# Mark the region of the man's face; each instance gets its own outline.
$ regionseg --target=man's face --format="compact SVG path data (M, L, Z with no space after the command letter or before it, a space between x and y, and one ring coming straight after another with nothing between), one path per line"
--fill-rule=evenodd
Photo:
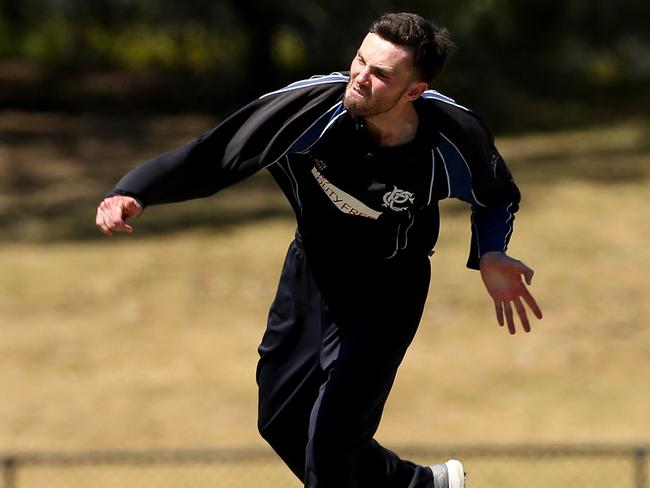
M422 85L422 82L417 80L410 51L403 47L397 46L375 34L369 33L365 38L352 62L350 69L350 79L345 91L344 102L345 108L354 115L366 118L386 113L400 104L413 100L410 94L415 85Z

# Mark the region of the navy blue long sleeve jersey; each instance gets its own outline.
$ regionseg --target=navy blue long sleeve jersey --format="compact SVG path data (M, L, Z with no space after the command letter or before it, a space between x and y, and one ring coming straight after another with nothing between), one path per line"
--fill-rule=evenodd
M307 248L321 257L370 262L379 264L428 255L436 243L439 227L438 201L451 197L466 201L471 207L472 236L468 266L477 270L480 256L489 251L505 251L512 232L514 215L518 208L519 192L505 163L495 147L492 135L475 114L435 91L427 91L414 103L420 122L416 136L410 143L394 147L379 147L369 138L363 123L345 110L342 99L349 77L336 73L297 82L263 96L242 108L213 129L187 144L144 163L122 178L110 194L134 196L145 206L209 196L265 168L270 171L289 200L296 214L298 229Z

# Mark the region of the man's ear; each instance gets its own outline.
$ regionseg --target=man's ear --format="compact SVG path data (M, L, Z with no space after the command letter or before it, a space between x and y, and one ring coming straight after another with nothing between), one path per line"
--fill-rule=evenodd
M423 82L414 82L410 88L407 93L407 98L411 101L413 101L420 97L424 91L428 89L427 83Z

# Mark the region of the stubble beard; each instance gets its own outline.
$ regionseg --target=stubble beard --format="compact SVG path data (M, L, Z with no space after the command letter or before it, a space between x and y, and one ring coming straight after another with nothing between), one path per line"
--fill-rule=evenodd
M377 99L373 100L365 98L358 98L351 93L354 80L350 80L346 88L343 103L345 109L353 115L366 118L383 114L389 111L395 107L404 93L409 89L407 87L393 98L387 99Z

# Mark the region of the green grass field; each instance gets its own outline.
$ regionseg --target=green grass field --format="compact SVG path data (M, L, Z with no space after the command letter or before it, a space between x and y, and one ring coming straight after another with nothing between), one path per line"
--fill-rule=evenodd
M102 238L94 230L94 204L126 168L207 128L210 121L188 117L180 131L169 119L131 122L134 126L74 117L0 113L0 161L5 177L0 192L0 356L0 451L263 445L256 431L255 355L293 225L283 201L264 176L208 200L147 209L133 235ZM532 288L546 316L530 333L511 336L497 325L492 306L477 273L464 268L469 238L468 212L462 205L445 201L441 237L432 261L433 279L424 320L399 374L377 438L391 444L438 444L536 442L647 442L650 438L650 217L650 127L638 121L566 133L525 135L497 139L525 195L510 250L537 271Z

